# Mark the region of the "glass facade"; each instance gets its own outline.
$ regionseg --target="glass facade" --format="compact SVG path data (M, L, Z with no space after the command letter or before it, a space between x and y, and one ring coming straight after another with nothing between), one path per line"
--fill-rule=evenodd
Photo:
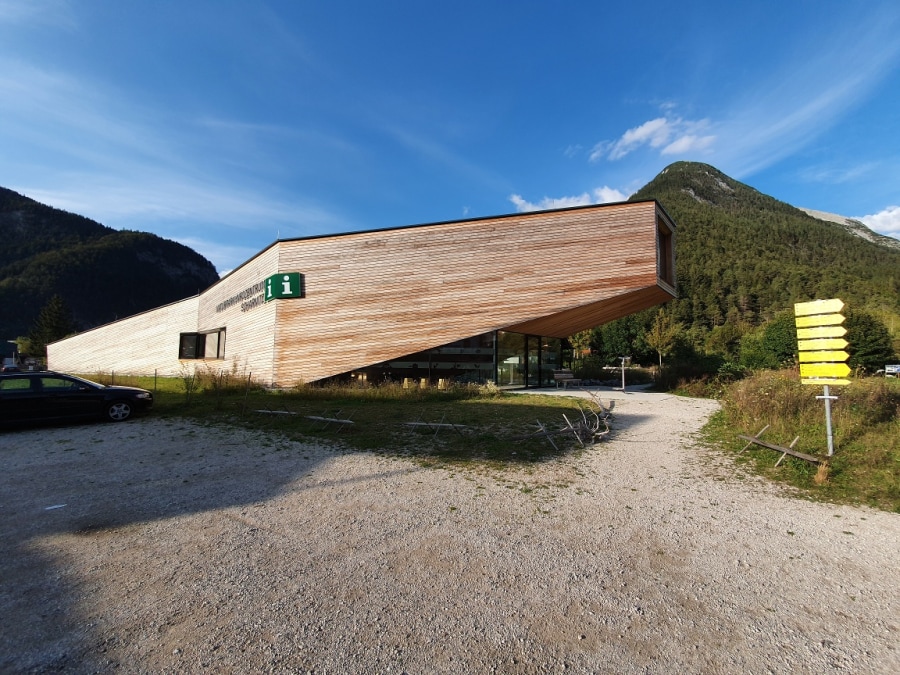
M345 374L334 379L364 381L370 384L386 382L410 382L419 385L440 385L444 383L480 383L493 382L502 387L533 387L550 386L554 384L552 371L561 368L563 340L503 331L497 331L468 338Z
M562 355L563 341L558 338L552 338L499 331L497 334L498 358L496 383L500 386L516 386L537 387L548 386L554 383L553 371L562 367Z

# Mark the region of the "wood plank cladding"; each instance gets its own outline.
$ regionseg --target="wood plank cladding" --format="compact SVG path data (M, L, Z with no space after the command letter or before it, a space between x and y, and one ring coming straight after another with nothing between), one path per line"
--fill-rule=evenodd
M311 381L392 359L491 330L504 329L563 337L674 298L674 288L659 277L658 238L659 221L671 236L675 228L655 201L570 209L308 239L279 242L278 270L302 272L307 280L304 300L278 302L275 342L275 377L279 383Z
M674 225L655 200L557 210L347 234L278 241L196 297L89 331L48 346L50 367L78 372L115 370L122 373L176 375L186 369L236 370L266 384L285 386L309 382L391 360L493 330L507 330L562 338L675 297ZM181 332L213 333L224 342L224 359L177 359ZM264 302L265 281L277 273L301 272L306 296Z
M193 332L197 330L199 295L191 298L136 315L87 331L48 345L48 367L54 370L82 374L119 372L129 374L176 376L182 373L182 363L178 358L179 335L183 332Z

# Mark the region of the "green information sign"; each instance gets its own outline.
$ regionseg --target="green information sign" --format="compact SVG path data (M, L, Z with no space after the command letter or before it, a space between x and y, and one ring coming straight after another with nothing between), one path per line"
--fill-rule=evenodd
M304 297L304 278L302 274L294 272L295 273L281 273L270 276L266 278L265 287L265 301L287 298L300 298Z

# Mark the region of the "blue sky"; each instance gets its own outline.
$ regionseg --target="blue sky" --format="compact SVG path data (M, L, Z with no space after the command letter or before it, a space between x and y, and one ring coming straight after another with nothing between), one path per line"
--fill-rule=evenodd
M625 199L675 160L700 160L787 203L862 219L875 230L900 237L900 3L845 0L670 3L551 2L298 1L155 0L116 2L93 0L0 0L0 185L118 229L145 230L195 247L223 272L237 266L276 239L494 215L520 210Z

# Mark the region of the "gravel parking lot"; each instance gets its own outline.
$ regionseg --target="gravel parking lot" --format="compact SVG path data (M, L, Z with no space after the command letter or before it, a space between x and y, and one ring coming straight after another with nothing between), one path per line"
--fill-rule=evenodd
M0 434L2 532L0 672L246 672L385 673L544 672L900 673L900 515L812 502L753 476L696 444L694 435L715 408L714 402L662 395L617 393L613 436L594 449L529 467L434 469L408 459L285 441L279 435L150 418L126 423L12 431Z

